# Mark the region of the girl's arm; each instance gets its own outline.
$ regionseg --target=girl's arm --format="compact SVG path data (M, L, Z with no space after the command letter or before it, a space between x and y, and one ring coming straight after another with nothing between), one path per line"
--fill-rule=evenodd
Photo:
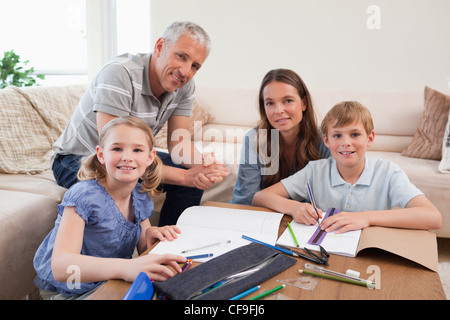
M174 255L148 255L134 259L104 258L94 257L80 254L82 246L85 222L81 218L76 212L74 207L65 207L57 234L53 251L51 264L54 277L56 281L67 281L68 277L73 275L73 272L68 273L67 271L70 266L77 266L80 271L79 278L81 282L91 282L104 281L112 279L121 279L132 282L140 272L146 272L151 279L162 281L174 275L173 271L161 264L167 264L173 267L176 271L181 272L181 270L177 263L183 263L186 259L180 256Z
M271 186L256 193L253 199L252 205L266 207L279 212L291 215L296 222L309 225L313 225L317 223L318 216L314 208L311 204L299 202L291 199L287 191L281 182L279 182ZM321 216L322 211L318 208L319 215Z
M442 224L442 217L438 209L423 195L419 195L410 200L407 204L405 208L387 210L356 212L342 212L326 219L321 224L322 229L328 232L335 231L341 233L352 230L358 230L370 226L379 226L400 228L433 230L441 228Z

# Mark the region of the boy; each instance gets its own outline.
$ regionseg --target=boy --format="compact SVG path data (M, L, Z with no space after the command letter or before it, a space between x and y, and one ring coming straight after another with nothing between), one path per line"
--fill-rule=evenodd
M311 162L303 169L274 185L255 194L252 205L267 207L291 215L297 223L315 224L323 212L332 207L342 211L322 221L321 228L327 232L335 231L338 233L365 228L372 225L390 227L418 229L439 229L442 224L442 217L438 210L409 180L407 176L395 163L380 159L372 159L365 157L366 149L372 145L375 136L372 118L369 110L357 102L345 101L334 106L324 118L321 127L324 142L331 152L332 157ZM310 203L303 202L309 200L306 182L310 184L318 210L318 214Z

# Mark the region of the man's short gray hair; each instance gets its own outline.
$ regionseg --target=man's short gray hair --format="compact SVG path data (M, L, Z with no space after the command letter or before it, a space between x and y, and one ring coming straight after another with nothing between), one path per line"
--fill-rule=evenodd
M208 55L211 48L211 43L210 39L208 35L204 29L198 25L192 22L184 21L178 21L171 24L164 32L162 37L165 39L167 46L169 46L174 43L178 40L180 36L186 34L190 36L201 44L206 48Z

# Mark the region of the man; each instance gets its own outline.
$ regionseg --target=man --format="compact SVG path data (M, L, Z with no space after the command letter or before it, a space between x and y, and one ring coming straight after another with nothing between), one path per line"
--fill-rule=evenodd
M195 85L192 79L207 58L210 50L210 38L200 26L190 22L175 22L167 28L162 37L157 40L152 54L122 55L109 62L97 75L80 101L66 129L53 146L52 167L55 178L59 185L68 188L76 182L81 158L93 153L98 142L99 133L105 124L117 116L133 115L142 119L157 133L166 122L168 123L168 148L170 154L176 145L179 151L181 146L183 163L175 164L169 154L160 152L158 154L165 165L163 169L164 183L161 187L166 193L166 199L162 208L159 225L174 224L185 208L199 204L204 190L221 181L229 173L224 165L215 163L207 165L194 159L203 159L190 140L173 141L170 138L175 130L188 130L194 99Z

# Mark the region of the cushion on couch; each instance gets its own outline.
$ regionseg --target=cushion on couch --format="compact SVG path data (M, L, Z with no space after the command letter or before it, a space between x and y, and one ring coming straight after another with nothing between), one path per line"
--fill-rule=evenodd
M442 149L442 158L438 167L440 172L443 173L450 173L450 111L449 114L446 126L445 133L443 138Z
M450 97L435 90L425 86L424 97L424 110L418 127L413 139L406 149L402 151L402 155L410 157L426 159L440 160L442 156L442 142L450 108Z

